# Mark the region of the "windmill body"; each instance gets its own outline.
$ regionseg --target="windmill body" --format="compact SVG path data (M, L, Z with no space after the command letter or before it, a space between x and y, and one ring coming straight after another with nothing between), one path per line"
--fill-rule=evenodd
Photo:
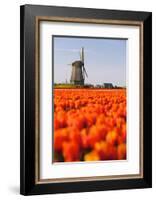
M82 85L84 85L84 79L82 69L83 64L82 61L78 60L80 61L76 61L72 63L72 69L71 78L70 80L71 84Z
M72 64L72 70L70 82L71 84L80 85L84 85L85 78L85 74L87 77L87 75L84 65L84 48L81 48L80 56L80 60L74 61Z

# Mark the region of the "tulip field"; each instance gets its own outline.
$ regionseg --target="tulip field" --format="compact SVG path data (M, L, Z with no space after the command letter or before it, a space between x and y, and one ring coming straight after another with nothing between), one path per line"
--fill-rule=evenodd
M54 89L54 135L53 148L54 156L53 161L56 162L92 161L117 160L122 160L126 159L126 89L85 89Z

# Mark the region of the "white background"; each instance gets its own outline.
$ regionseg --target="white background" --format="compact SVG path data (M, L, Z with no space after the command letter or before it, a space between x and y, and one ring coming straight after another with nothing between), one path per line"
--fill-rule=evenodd
M153 123L153 189L132 190L112 191L72 194L62 194L38 196L24 197L19 195L19 161L20 163L19 154L20 154L19 147L20 124L19 122L20 118L19 111L20 99L19 101L20 95L19 91L20 89L20 75L19 66L20 54L19 43L20 45L19 36L19 5L27 3L32 4L41 4L67 6L87 7L113 9L136 10L153 11L153 77L153 102L156 102L156 67L155 69L156 62L155 58L156 52L156 39L155 41L156 33L156 4L155 0L144 0L140 1L132 0L128 1L122 0L111 0L107 1L103 0L80 0L76 1L68 0L46 0L42 1L40 0L36 1L34 0L28 1L21 0L20 2L13 0L5 0L1 1L0 12L0 84L0 154L0 199L22 199L26 198L31 199L44 199L65 200L76 199L74 200L83 199L118 199L122 200L133 199L155 199L156 191L156 175L155 171L156 167L156 135L155 137L156 129L156 123ZM153 122L155 122L156 116L156 104L153 104Z

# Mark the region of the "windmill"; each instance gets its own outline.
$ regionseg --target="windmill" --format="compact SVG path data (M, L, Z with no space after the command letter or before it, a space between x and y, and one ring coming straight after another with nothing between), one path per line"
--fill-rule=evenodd
M71 84L80 85L84 85L85 77L85 76L88 77L86 70L84 66L84 49L82 46L80 53L80 60L78 60L74 61L71 65L72 65L72 70L70 82Z

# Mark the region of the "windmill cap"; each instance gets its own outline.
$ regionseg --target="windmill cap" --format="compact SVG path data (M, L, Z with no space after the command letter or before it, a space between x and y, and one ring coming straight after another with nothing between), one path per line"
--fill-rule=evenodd
M71 64L74 65L81 65L81 66L85 64L80 60L77 61L75 61Z

